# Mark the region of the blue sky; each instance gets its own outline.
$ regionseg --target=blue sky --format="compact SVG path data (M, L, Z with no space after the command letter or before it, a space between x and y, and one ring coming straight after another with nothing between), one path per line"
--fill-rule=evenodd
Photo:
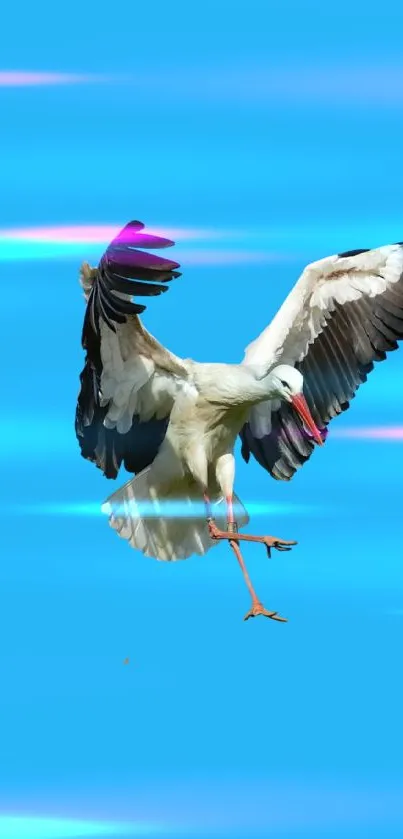
M265 604L290 618L287 625L261 620L242 622L249 600L235 561L223 545L202 558L167 566L132 553L95 511L113 487L94 467L80 458L72 424L83 357L80 344L83 303L76 277L82 258L98 261L101 243L9 243L7 231L55 226L122 225L134 217L161 229L205 230L205 236L179 239L173 257L182 262L183 277L146 311L145 325L174 352L201 360L239 361L245 347L268 322L307 262L347 248L367 247L403 240L401 140L403 129L402 11L398 2L385 2L381 9L364 3L281 2L154 3L151 8L121 2L116 8L72 1L69 6L10 4L2 13L2 50L0 71L2 183L0 213L1 336L2 340L0 440L2 560L0 566L0 839L77 839L87 836L283 837L287 839L398 839L403 831L402 699L403 561L401 547L402 443L341 439L335 428L402 425L401 351L377 368L346 414L332 424L328 441L289 485L275 482L254 463L238 465L237 492L257 512L249 528L299 540L296 551L268 559L258 546L245 551L252 578ZM81 83L9 86L1 83L1 71L78 74Z

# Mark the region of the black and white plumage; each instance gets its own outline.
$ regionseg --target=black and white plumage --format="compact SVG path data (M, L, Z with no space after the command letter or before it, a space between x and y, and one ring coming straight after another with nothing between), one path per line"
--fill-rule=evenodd
M325 438L330 420L347 409L358 388L374 367L374 362L384 360L388 351L398 349L397 341L403 339L403 247L401 243L372 250L353 250L309 264L270 325L246 351L244 362L249 363L271 358L293 366L303 374L305 396L314 420ZM302 424L288 403L266 402L254 407L241 433L243 457L248 461L251 453L272 476L280 480L289 480L314 451L314 443L300 433Z
M243 455L247 461L251 454L277 479L288 480L310 456L316 443L325 440L329 420L345 409L377 359L381 361L403 336L403 248L400 244L332 256L308 265L272 322L247 349L242 364L201 364L177 357L162 346L145 329L138 316L145 308L138 300L165 292L167 282L178 276L178 264L140 250L170 246L173 242L141 233L143 224L132 221L111 244L95 270L85 263L81 270L81 280L87 302L82 341L86 356L76 414L76 431L83 456L95 462L108 478L115 478L122 464L136 476L110 497L111 525L136 548L159 559L172 560L206 552L214 543L205 519L196 514L193 518L141 517L138 504L148 502L158 511L160 503L172 499L191 503L208 495L216 504L218 520L226 521L222 500L233 498L235 467L233 452L237 436L241 434ZM238 528L249 521L241 502L234 497L239 510Z
M86 352L86 362L80 377L81 387L77 405L75 427L82 455L96 463L108 478L116 478L122 462L129 472L137 473L152 462L165 435L170 411L170 401L168 397L166 410L160 406L155 412L146 406L147 391L153 379L157 388L159 378L163 379L166 369L179 374L183 371L180 361L162 347L149 335L135 316L144 311L145 306L131 301L132 296L146 297L158 295L166 291L169 286L161 284L180 276L176 262L145 253L137 248L165 248L175 244L170 240L140 233L144 226L141 222L134 221L129 223L111 243L95 270L85 262L81 269L81 282L87 304L82 335L82 344ZM142 407L136 403L131 376L138 385L142 381ZM120 392L126 397L125 382L132 399L131 403L120 402ZM138 354L137 359L126 361L131 352Z

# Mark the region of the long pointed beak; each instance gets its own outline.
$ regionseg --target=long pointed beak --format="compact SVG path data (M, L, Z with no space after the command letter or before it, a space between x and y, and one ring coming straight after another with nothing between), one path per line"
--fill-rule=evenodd
M324 441L319 430L316 425L312 416L305 398L302 393L292 397L292 404L303 421L305 425L312 435L315 441L319 445L323 445Z

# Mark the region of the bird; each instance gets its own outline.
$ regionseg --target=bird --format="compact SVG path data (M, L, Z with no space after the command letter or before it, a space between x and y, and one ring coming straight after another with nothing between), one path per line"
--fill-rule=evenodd
M172 240L144 232L144 223L131 220L108 246L96 268L84 261L79 272L86 305L82 334L85 357L76 409L75 430L82 456L96 464L108 479L115 479L122 465L133 476L104 502L111 527L135 549L160 561L174 561L205 553L225 539L238 559L252 602L244 620L261 615L283 623L288 620L276 611L266 609L253 588L240 547L245 542L260 542L268 550L289 551L296 541L239 532L250 521L246 509L234 491L236 440L241 439L241 455L247 463L251 456L276 480L287 482L328 438L330 420L346 410L378 360L397 348L403 336L403 243L338 253L308 264L269 325L247 346L241 363L201 363L176 356L147 331L140 317L146 307L141 300L166 293L171 282L181 276L179 263L148 252L175 245Z

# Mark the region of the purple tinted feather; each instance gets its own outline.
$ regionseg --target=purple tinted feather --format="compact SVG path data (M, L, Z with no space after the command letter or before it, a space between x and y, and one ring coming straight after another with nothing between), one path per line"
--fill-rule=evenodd
M110 245L119 244L129 244L133 240L137 233L143 229L145 225L139 221L131 221L125 226L113 240Z
M116 238L113 242L114 246L121 244L127 246L139 248L154 249L169 247L173 246L175 243L171 240L158 236L150 234L138 233L130 236L130 240L125 238L120 235L116 241Z
M141 251L129 248L122 250L113 246L109 246L106 252L107 258L119 264L134 267L146 268L152 270L161 271L170 271L179 267L179 263Z
M321 437L323 442L325 442L327 437L329 433L329 429L326 427L322 427L324 428L318 428ZM310 431L303 426L302 430L302 434L305 438L310 440L310 442L314 440L313 436Z

